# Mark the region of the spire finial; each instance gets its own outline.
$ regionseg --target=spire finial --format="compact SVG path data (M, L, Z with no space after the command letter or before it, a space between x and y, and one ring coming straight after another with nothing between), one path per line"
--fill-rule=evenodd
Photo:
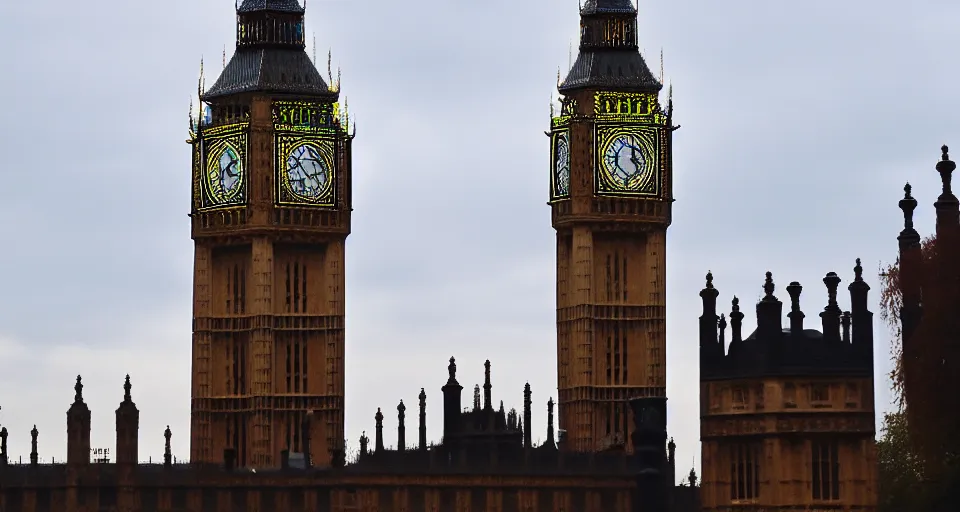
M709 271L706 275L706 288L710 289L714 289L713 280L713 276L712 271L707 270Z
M75 388L75 403L82 403L83 401L82 392L83 386L80 374L78 375L76 381Z
M334 87L332 72L332 48L329 48L328 51L328 79L331 87Z
M913 217L913 213L917 206L917 202L915 198L913 198L911 194L912 189L911 184L907 183L904 187L904 198L899 203L899 207L904 211L904 222L905 230L911 230L914 228Z
M125 378L124 389L124 402L131 402L131 389L132 387L129 374L127 374Z
M765 275L765 282L763 288L765 295L764 299L773 298L773 294L775 290L775 285L772 278L772 272L767 271Z
M854 267L855 277L855 281L859 282L863 281L862 275L863 269L861 265L861 259L856 257L856 266Z
M733 296L732 303L732 311L735 312L739 312L740 310L739 303L739 299L737 296Z
M837 302L837 292L838 286L842 279L834 272L828 272L824 278L823 281L828 290L828 305L824 310L838 313L839 315L840 309Z
M456 376L456 367L455 358L451 356L449 360L448 370L449 374L449 378L451 381L455 380Z
M952 172L956 169L956 165L949 157L949 149L947 145L943 145L941 149L942 153L941 161L937 163L936 168L940 174L943 186L943 195L948 196L952 195L951 186L951 182Z

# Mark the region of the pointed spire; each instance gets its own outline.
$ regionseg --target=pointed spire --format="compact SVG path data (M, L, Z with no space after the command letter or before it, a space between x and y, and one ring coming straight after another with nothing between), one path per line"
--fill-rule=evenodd
M336 86L333 81L332 68L332 48L328 48L328 60L327 65L328 77L328 81L331 85L332 88Z
M663 83L664 79L664 52L663 47L661 47L660 60L660 82Z
M734 296L732 299L732 309L730 317L731 327L731 344L733 343L742 341L742 322L744 315L740 310L738 297Z

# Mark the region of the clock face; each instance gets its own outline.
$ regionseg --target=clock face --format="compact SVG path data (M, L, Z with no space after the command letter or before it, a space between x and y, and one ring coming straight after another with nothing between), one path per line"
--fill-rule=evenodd
M326 196L330 189L333 179L332 168L326 154L314 143L302 143L293 147L287 158L286 182L289 192L299 199L314 202Z
M242 188L243 174L244 169L238 152L231 144L223 144L211 151L207 166L206 176L210 199L216 204L223 204L237 199Z
M602 139L602 150L599 163L599 190L603 191L642 194L656 194L658 190L658 162L656 148L656 133L652 131L632 130L620 129L607 134Z
M557 134L555 140L553 170L554 196L569 196L570 166L569 137L567 132L562 132Z

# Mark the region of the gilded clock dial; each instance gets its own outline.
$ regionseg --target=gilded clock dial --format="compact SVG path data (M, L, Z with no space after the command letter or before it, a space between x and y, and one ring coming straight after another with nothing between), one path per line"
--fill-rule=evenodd
M216 203L224 203L235 199L242 187L243 167L239 154L231 145L227 144L213 151L207 165L207 180L211 199Z
M570 157L568 136L565 132L557 135L555 143L554 156L554 196L565 196L569 194L570 171Z
M329 191L332 181L331 166L318 146L311 143L304 143L296 146L291 150L287 159L287 180L289 191L300 198L313 201L322 197Z
M600 166L602 189L614 191L641 193L656 193L657 163L653 135L640 132L619 132L608 138L603 150Z

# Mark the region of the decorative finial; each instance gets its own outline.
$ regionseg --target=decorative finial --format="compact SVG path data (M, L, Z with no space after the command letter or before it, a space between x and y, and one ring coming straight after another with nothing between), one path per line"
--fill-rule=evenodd
M82 392L83 386L81 381L81 377L82 376L78 375L76 380L75 389L75 403L79 403L83 402Z
M906 183L904 190L905 194L903 199L899 201L899 206L902 210L904 214L904 220L905 230L913 230L914 226L913 219L913 213L917 206L917 202L915 198L913 198L911 194L912 188L910 184Z
M937 163L936 168L939 173L940 174L943 186L943 195L948 196L952 195L951 186L951 179L952 173L956 168L956 164L949 159L948 146L944 145L942 148L942 157L941 161Z
M726 326L727 326L727 322L724 314L721 314L718 320L718 326L720 330L721 331L725 330Z
M772 277L772 272L768 271L765 275L765 282L763 286L763 290L764 290L766 297L772 297L775 290L775 286Z
M132 387L129 374L127 374L125 378L124 389L124 402L131 402L131 389Z
M167 425L164 434L166 440L168 444L172 436L172 433L169 425Z
M660 81L661 85L663 83L665 74L664 73L664 51L662 47L661 46L660 65Z
M331 86L332 88L335 84L333 83L332 68L332 48L331 48L329 49L328 50L328 79Z
M706 288L710 289L714 288L713 283L713 276L712 271L708 271L706 275Z
M836 312L839 316L840 310L837 301L837 289L842 279L834 272L828 272L824 278L823 281L828 290L828 304L824 311Z
M739 312L740 308L739 307L739 300L737 296L734 296L732 300L732 311L735 312Z
M455 380L456 370L455 358L453 357L452 356L449 360L448 371L450 380Z
M854 267L855 277L855 281L863 281L862 276L863 269L862 268L861 263L861 259L857 257L856 262L856 266Z

